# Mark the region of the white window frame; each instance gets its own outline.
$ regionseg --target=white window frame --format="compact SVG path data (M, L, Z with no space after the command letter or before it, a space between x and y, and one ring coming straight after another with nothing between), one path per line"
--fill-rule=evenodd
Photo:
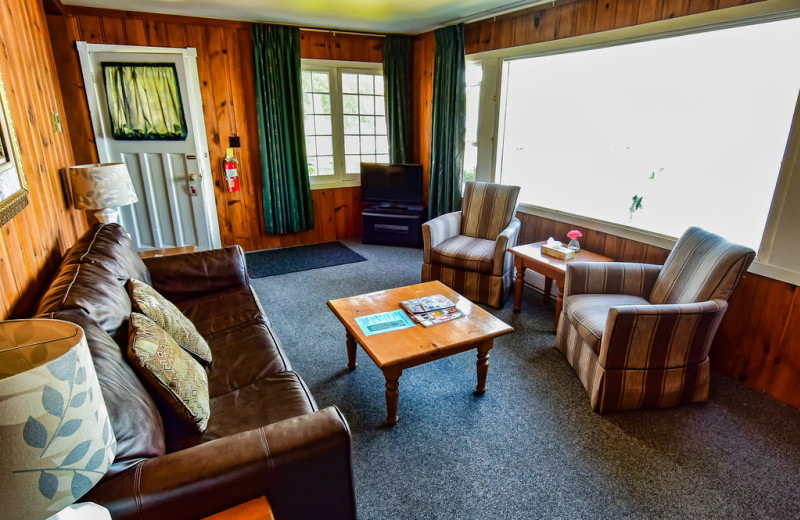
M360 187L360 174L347 174L345 166L344 133L344 118L342 102L341 79L342 73L362 73L366 71L376 72L383 76L383 68L382 63L332 60L301 59L301 71L325 71L329 73L330 80L331 114L333 141L334 167L335 174L322 176L318 175L309 177L312 190L345 187Z
M477 180L495 183L499 176L498 151L503 148L499 131L502 127L505 101L502 97L504 76L508 73L506 63L510 60L580 51L758 23L800 17L800 3L796 0L772 0L763 2L575 37L468 55L467 60L479 62L483 68L479 114L478 157ZM750 272L800 286L800 241L796 238L800 232L800 219L791 207L800 204L800 140L800 97L796 107L783 160L757 258L750 268ZM593 229L670 250L675 245L677 238L583 216L527 204L520 204L517 209L522 212ZM785 240L775 240L780 232L785 236L787 231L794 233Z

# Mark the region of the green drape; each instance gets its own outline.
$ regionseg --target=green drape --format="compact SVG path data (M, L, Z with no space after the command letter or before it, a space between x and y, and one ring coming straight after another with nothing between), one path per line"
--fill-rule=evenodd
M410 37L401 35L387 35L384 40L384 52L383 69L390 152L390 159L392 163L405 163L410 160L412 132L411 89L411 71L412 41Z
M102 66L106 92L112 126L112 136L118 140L185 140L187 136L187 129L175 65L171 63L159 63L103 62Z
M252 31L254 49L256 102L259 130L259 141L263 172L263 201L266 231L272 234L296 232L313 228L314 223L304 135L301 78L300 38L298 28L261 24L253 24Z
M435 54L433 84L432 119L431 164L429 203L429 212L430 218L461 209L462 179L466 115L466 85L463 23L435 30Z

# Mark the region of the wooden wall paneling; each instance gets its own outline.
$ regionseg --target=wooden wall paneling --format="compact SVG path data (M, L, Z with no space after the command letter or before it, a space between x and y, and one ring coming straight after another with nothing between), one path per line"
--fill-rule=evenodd
M581 35L593 33L596 21L598 11L597 8L597 2L590 0L585 0L577 3L577 8L576 35Z
M572 37L576 35L578 16L578 5L574 3L569 3L558 8L558 23L555 38L558 39Z
M594 32L601 32L615 28L617 4L618 0L596 0L596 14Z
M435 44L435 39L433 31L415 37L413 43L412 107L414 123L417 129L413 134L413 162L421 164L423 171L423 196L426 207L428 203L430 180L431 138L433 83L433 75Z
M640 0L639 5L636 22L637 24L650 23L661 19L663 8L663 0Z
M63 102L54 65L53 49L47 32L48 28L41 3L34 0L7 0L0 8L4 12L0 18L0 67L9 103L9 115L14 125L22 154L19 159L27 179L29 190L29 205L0 229L0 283L3 289L0 301L0 319L28 316L34 312L38 299L55 270L63 253L86 228L84 213L70 210L65 205L59 170L73 164ZM62 132L56 134L51 123L52 113L62 116Z
M689 2L687 14L693 14L715 10L718 8L719 0L689 0Z
M127 38L125 32L125 27L122 19L118 18L104 18L102 21L102 26L103 42L109 44L122 45L126 44Z
M125 18L124 22L126 38L126 44L131 45L147 45L147 38L144 20L135 18Z
M617 5L614 24L614 28L621 28L636 25L638 18L638 12L640 5L640 0L617 0Z
M683 16L687 13L689 0L664 0L661 19L668 19Z

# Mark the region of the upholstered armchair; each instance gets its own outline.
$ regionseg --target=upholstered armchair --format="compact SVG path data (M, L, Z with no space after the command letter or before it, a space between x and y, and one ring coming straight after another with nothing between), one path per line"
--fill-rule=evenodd
M645 408L660 408L707 400L710 380L709 349L728 304L728 299L754 258L756 252L698 228L689 228L678 241L663 266L632 263L574 263L567 266L563 306L558 327L556 345L573 367L589 395L593 410L600 413Z
M503 306L513 280L513 258L507 249L516 245L521 222L514 217L520 187L478 182L467 182L461 211L441 215L423 224L424 258L422 269L422 282L438 280L471 300L498 308Z

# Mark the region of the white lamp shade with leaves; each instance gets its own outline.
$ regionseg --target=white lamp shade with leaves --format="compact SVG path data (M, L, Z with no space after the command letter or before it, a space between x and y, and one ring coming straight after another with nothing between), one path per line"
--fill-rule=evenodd
M105 474L115 457L116 442L83 330L79 326L65 321L45 319L0 321L0 501L3 518L38 519L48 518L76 501L92 488Z
M99 221L107 223L115 222L119 224L119 207L137 203L138 199L127 166L123 163L101 163L99 164L88 164L70 167L69 174L72 191L73 203L76 209L89 210L97 210L94 214Z

